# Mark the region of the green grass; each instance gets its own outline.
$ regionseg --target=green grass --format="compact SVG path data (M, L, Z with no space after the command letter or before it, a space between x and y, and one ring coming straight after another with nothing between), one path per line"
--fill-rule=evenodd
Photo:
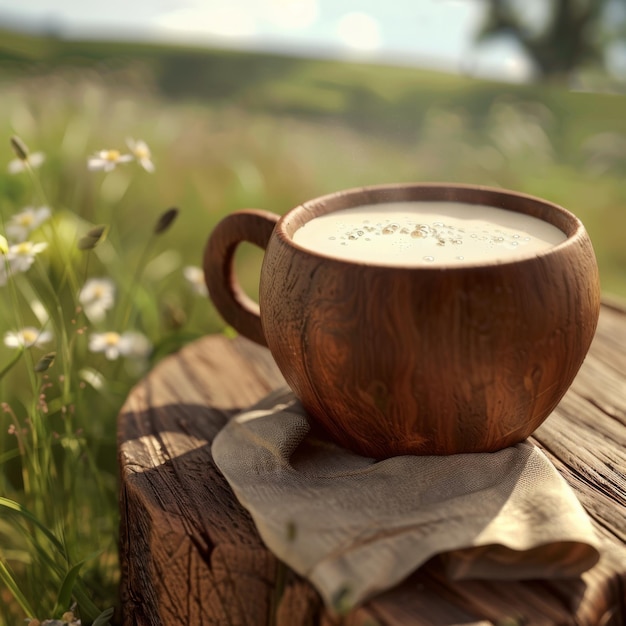
M623 96L574 93L535 85L514 87L412 69L131 44L68 42L3 33L0 37L0 228L27 205L49 204L53 217L32 236L50 244L31 268L0 288L0 328L2 332L38 322L30 303L40 299L48 310L56 343L21 353L0 344L0 399L7 404L0 414L0 552L0 625L18 623L31 612L41 619L59 615L76 600L84 624L117 602L117 483L115 419L127 392L143 372L133 360L110 361L89 351L88 335L98 330L140 329L156 347L146 367L198 336L224 328L207 298L194 294L182 276L185 265L200 265L205 239L222 215L251 206L281 213L307 199L343 188L387 182L451 181L500 186L544 197L570 209L584 221L595 244L604 291L626 296L626 212L626 121ZM87 157L101 148L124 148L126 137L144 138L152 149L156 171L152 175L130 162L107 174L86 170ZM94 323L76 311L77 291L88 277L107 275L117 284L116 306L103 322ZM33 151L44 151L47 160L33 174L8 175L4 164L13 158L8 139L17 133ZM241 282L255 295L260 252L244 246L238 260ZM92 226L106 224L106 237L90 252L79 251L76 243ZM174 205L181 214L168 231L155 237L152 230L160 215ZM57 354L46 373L34 373L34 366L49 349Z

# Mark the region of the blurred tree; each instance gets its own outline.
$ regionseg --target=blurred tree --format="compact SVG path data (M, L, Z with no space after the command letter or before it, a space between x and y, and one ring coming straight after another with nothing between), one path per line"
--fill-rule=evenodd
M511 36L518 41L535 65L540 79L565 80L574 72L584 67L604 65L604 53L606 47L618 41L626 42L626 0L481 0L487 3L486 17L477 37L479 43L497 36Z

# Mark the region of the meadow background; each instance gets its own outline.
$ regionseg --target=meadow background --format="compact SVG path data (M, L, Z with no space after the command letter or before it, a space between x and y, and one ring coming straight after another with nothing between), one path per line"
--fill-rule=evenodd
M0 285L0 335L27 326L42 325L55 333L50 345L17 350L0 342L0 624L21 624L25 618L59 618L77 601L74 617L91 624L101 612L118 605L116 416L130 388L156 361L201 335L225 330L205 294L185 278L185 267L199 266L206 237L223 215L250 206L282 213L306 199L345 188L387 182L452 181L504 187L550 199L581 217L595 243L604 294L626 297L626 100L621 94L571 92L562 85L510 85L409 68L175 47L118 43L72 42L0 31L0 235L23 208L49 206L52 216L31 234L32 241L48 243L31 268ZM90 350L89 335L95 332L123 332L129 328L145 334L153 348L147 360L124 358L112 360ZM123 163L110 172L88 171L87 159L99 149L126 150L127 137L146 141L152 152L153 174L134 163ZM77 294L88 278L107 276L116 284L115 306L100 320L89 319L81 309ZM32 152L44 152L46 161L31 172L9 173L6 165L15 158L9 139L17 134ZM255 296L261 253L244 245L237 256L242 283ZM90 250L79 250L79 240L100 224L106 229ZM160 216L171 207L180 209L177 217L164 232L154 234Z

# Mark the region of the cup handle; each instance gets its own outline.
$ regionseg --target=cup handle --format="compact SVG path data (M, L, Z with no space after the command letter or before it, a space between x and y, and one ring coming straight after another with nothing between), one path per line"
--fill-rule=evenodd
M266 211L249 209L232 213L221 220L210 235L205 248L203 264L205 280L211 300L226 322L242 335L263 346L267 345L261 322L259 305L244 292L237 278L234 267L234 257L237 247L243 242L248 242L263 249L267 247L279 215Z

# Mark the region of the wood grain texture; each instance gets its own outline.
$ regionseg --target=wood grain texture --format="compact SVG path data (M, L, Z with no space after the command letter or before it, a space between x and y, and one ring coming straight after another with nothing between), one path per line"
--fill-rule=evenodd
M448 582L443 573L443 562L436 558L399 585L340 619L326 612L311 585L283 566L263 545L248 514L240 505L212 461L210 443L232 412L247 407L284 382L267 350L244 339L229 340L221 336L207 336L164 360L132 391L118 419L120 478L122 601L125 626L189 624L235 626L535 626L623 626L626 622L626 309L604 305L592 348L569 392L533 437L573 488L592 519L601 541L601 561L578 580L510 582Z
M526 195L495 189L459 185L407 184L348 190L311 201L290 211L274 225L266 214L240 211L224 218L207 243L204 268L211 299L227 321L250 339L268 346L281 372L308 412L338 444L367 456L382 458L400 454L445 454L494 451L518 443L534 432L561 399L579 369L594 334L600 303L599 279L591 241L579 220L559 206ZM568 240L533 257L513 262L447 266L393 267L340 260L309 252L292 243L292 234L311 218L348 207L399 201L457 201L471 209L474 204L501 207L543 219L564 231ZM256 327L240 318L251 313L222 295L236 292L224 253L239 238L250 242L261 227L275 227L267 240L259 293L262 340Z

